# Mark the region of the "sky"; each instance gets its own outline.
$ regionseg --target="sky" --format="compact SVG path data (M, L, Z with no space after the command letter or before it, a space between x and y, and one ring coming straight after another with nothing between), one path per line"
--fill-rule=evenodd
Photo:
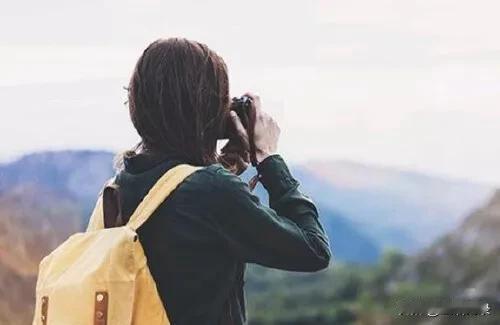
M203 42L220 54L228 64L232 96L251 90L261 95L265 109L275 116L283 128L279 151L292 162L306 162L312 160L350 160L370 164L390 166L496 185L500 184L500 153L494 140L500 138L500 2L493 0L413 0L229 1L92 0L82 1L65 0L21 1L4 3L0 16L0 161L7 161L32 151L77 148L93 148L119 151L130 148L138 139L129 121L124 88L141 51L152 41L161 37L185 37Z

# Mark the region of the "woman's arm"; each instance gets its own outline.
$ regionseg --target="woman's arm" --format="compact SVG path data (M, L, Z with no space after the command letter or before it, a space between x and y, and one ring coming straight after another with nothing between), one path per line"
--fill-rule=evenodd
M259 164L258 168L262 183L269 193L270 208L263 206L257 197L250 192L247 184L238 177L222 168L218 169L214 177L213 209L217 222L217 231L227 244L230 251L243 261L255 263L270 267L295 271L316 271L327 267L330 260L330 253L328 239L318 219L318 213L313 202L298 190L298 183L292 176L282 158L278 155L271 155Z

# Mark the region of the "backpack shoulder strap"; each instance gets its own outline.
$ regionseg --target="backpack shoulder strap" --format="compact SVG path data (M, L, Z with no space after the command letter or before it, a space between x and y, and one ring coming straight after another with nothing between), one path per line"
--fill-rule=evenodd
M175 190L181 182L190 175L201 168L185 164L181 164L168 170L152 187L133 213L130 218L127 224L131 229L136 230L144 223L170 194L174 190Z
M169 169L152 187L140 203L129 219L127 225L134 230L137 230L169 195L182 181L201 167L197 167L185 164L181 164ZM103 205L102 190L101 192L89 221L87 232L97 230L104 229L104 220ZM114 178L106 183L105 187L113 182Z
M102 229L104 229L104 221L103 202L103 198L102 196L104 188L109 185L114 183L115 179L115 177L113 177L104 184L103 188L100 193L99 192L98 198L92 213L86 230L87 232Z

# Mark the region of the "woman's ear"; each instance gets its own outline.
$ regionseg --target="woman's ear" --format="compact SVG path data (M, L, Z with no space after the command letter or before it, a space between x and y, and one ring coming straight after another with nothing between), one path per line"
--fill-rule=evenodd
M121 204L119 188L117 185L113 184L105 187L103 191L103 203L104 225L105 228L110 228L123 226L123 221L121 209Z

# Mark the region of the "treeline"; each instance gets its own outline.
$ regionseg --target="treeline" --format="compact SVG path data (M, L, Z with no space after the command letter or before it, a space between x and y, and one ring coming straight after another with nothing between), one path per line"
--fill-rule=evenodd
M437 279L421 279L417 282L397 280L397 275L408 258L394 250L385 253L377 264L368 266L343 264L336 265L324 271L314 274L304 274L272 270L252 265L247 269L246 283L249 321L249 325L281 324L319 324L416 324L432 320L434 324L500 324L500 319L493 313L489 315L472 315L476 310L469 310L469 315L448 316L442 315L432 318L426 314L436 311L431 308L442 307L439 312L446 313L445 307L451 303L449 289ZM472 305L481 306L478 302Z

